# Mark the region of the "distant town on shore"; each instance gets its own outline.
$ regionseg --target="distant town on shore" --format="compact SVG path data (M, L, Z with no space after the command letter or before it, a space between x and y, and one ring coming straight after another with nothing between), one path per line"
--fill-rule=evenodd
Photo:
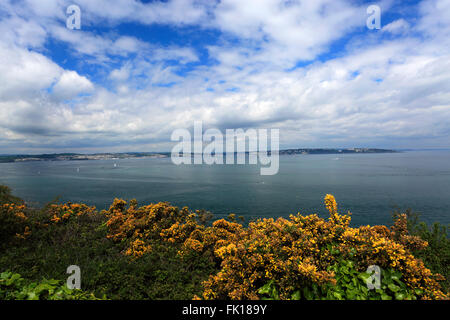
M97 160L120 159L143 158L163 158L170 157L171 153L169 152L130 152L126 153L97 153L91 154L69 153L42 154L34 155L0 155L0 163L34 161L59 161L82 160ZM298 149L286 149L278 151L280 155L293 155L324 154L342 154L365 153L393 153L399 151L387 149L367 148L345 148L341 149L325 148L300 148Z

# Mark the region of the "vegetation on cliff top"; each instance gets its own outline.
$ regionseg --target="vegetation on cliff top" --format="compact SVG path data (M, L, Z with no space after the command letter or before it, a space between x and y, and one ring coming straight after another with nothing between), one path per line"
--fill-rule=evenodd
M139 206L135 199L128 202L116 198L108 210L99 211L86 205L69 203L62 204L52 203L41 209L32 209L11 194L7 187L0 187L0 271L0 299L92 299L97 298L120 299L397 299L449 299L448 289L450 245L446 227L436 224L431 229L421 222L409 211L395 214L393 226L362 226L355 228L350 226L351 214L340 214L333 195L325 195L325 205L330 215L327 220L314 215L292 215L287 219L259 219L246 225L238 222L235 216L210 222L211 214L204 211L193 212L186 207L179 209L166 202ZM67 277L66 270L69 265L80 265L82 292L65 290L62 284ZM370 276L366 271L371 264L381 268L381 281L379 289L369 290L366 282Z

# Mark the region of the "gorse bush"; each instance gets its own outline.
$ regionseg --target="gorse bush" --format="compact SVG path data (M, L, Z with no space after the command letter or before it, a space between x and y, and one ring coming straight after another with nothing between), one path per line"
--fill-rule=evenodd
M180 209L164 202L139 207L136 200L126 201L116 198L108 210L99 211L83 204L50 204L40 210L32 210L21 204L2 204L3 228L9 229L8 244L0 257L0 269L20 273L34 283L30 290L45 278L66 279L66 267L74 263L82 268L82 288L98 297L106 296L111 299L354 299L449 299L448 290L443 290L439 284L445 279L438 272L443 270L441 260L432 272L424 262L430 261L436 263L433 249L448 245L441 232L412 228L407 214L397 214L392 227L372 226L350 227L351 214L340 214L334 196L326 195L325 205L330 215L327 220L314 215L292 215L287 219L257 219L246 226L237 222L234 216L209 223L210 213L203 211L190 211L186 206ZM381 280L379 289L368 290L367 281L371 277L366 271L372 264L381 268ZM9 297L26 299L24 295L15 294ZM3 288L5 294L19 290ZM417 257L421 254L425 257L423 261Z
M6 186L0 186L0 248L6 245L15 238L24 238L28 236L30 232L30 229L27 222L28 218L27 219L26 207L20 199L11 195L11 190Z
M92 292L97 297L105 296L109 299L190 299L196 294L201 294L201 285L208 275L216 271L210 261L204 258L182 261L178 255L178 248L156 238L150 241L153 249L138 259L125 254L128 247L127 238L121 241L112 239L107 223L109 215L105 212L100 212L86 205L69 203L61 204L52 203L39 210L26 208L27 222L31 231L27 238L12 237L0 255L0 270L10 270L35 283L39 283L44 279L67 279L66 269L70 265L78 265L81 269L82 290L88 292ZM203 223L201 218L198 222Z
M409 235L406 226L406 215L399 216L391 230L383 226L349 228L350 215L340 215L337 211L337 205L332 195L326 195L325 204L330 213L330 219L326 221L314 215L305 216L299 215L290 217L290 219L265 219L249 224L247 229L237 228L239 235L233 237L228 245L224 245L214 251L215 255L222 259L221 270L206 281L203 297L207 299L225 298L242 299L258 299L258 289L264 284L271 282L278 288L279 299L288 299L300 289L327 286L336 282L335 273L329 267L341 259L352 259L358 272L364 271L369 265L377 265L386 270L397 270L403 275L404 281L413 292L422 298L446 298L447 296L441 291L437 280L442 280L441 275L434 275L424 266L423 262L412 255L410 250L418 250L426 247L427 243L416 236ZM410 294L404 293L395 297L414 297ZM196 231L193 235L196 239L201 238Z
M14 204L18 205L19 204L23 204L23 200L19 198L14 196L11 194L11 190L8 186L2 185L0 185L0 203L1 205L6 204Z
M440 223L435 223L431 226L429 226L424 222L419 221L419 214L415 213L410 209L406 209L405 214L407 218L407 228L409 233L422 239L428 243L427 247L412 250L414 256L420 258L432 272L444 275L446 279L442 283L443 288L448 292L450 288L450 240L448 237L448 233L450 226L441 225ZM394 218L397 219L400 214L399 212L394 212Z
M419 250L427 247L427 242L408 232L406 215L399 215L391 229L382 226L350 228L350 214L342 215L338 213L337 204L333 196L327 195L325 199L325 205L330 214L330 219L324 220L315 215L303 216L299 214L288 219L264 219L252 222L246 228L238 223L221 219L208 226L198 224L196 213L189 212L187 208L179 210L165 203L147 206L137 209L132 205L126 210L125 203L116 201L110 209L111 217L107 224L112 232L111 236L126 241L128 248L125 253L138 257L144 255L151 240L159 237L170 243L180 245L179 255L181 259L194 259L199 256L208 257L219 267L219 271L208 278L204 283L203 299L259 299L261 288L270 283L272 287L277 288L277 297L281 299L289 299L313 288L340 288L337 284L336 267L341 270L343 261L351 263L356 273L351 276L345 275L344 280L365 271L369 265L377 265L382 268L385 275L394 274L395 283L387 283L374 294L370 295L363 288L360 296L346 284L349 293L337 293L325 297L374 298L444 299L448 297L441 289L438 281L443 279L441 275L431 273L422 262L411 254L411 250ZM314 298L321 298L318 289L314 291ZM355 291L361 288L355 284Z
M12 241L16 239L24 239L29 236L31 232L28 224L28 218L25 214L25 205L18 205L11 203L13 204L4 204L0 205L0 249L8 244Z
M370 290L367 285L370 280L371 273L365 272L361 272L356 270L354 262L350 260L341 260L327 269L333 271L335 276L336 282L321 286L314 283L310 286L305 286L293 292L290 298L292 300L298 300L302 299L311 300L315 300L319 299L326 300L390 300L394 299L401 300L407 299L414 300L423 293L420 289L413 291L402 281L400 272L391 269L385 270L381 270L380 287L374 290ZM258 290L259 297L264 300L275 300L280 299L279 289L273 279Z
M331 217L326 221L314 215L304 216L291 216L289 220L280 218L275 221L271 219L263 219L249 225L238 241L224 248L218 249L215 253L223 258L222 269L205 283L204 299L224 298L241 299L258 299L258 288L271 281L277 286L280 299L290 299L295 292L304 288L319 287L336 284L336 273L329 267L339 261L335 253L339 253L339 258L354 261L356 270L360 272L366 270L369 265L377 265L384 269L392 269L401 272L405 281L411 289L422 293L421 298L446 298L437 281L442 277L433 275L420 260L413 257L408 248L411 242L415 244L417 240L405 234L399 235L394 227L393 231L381 226L372 227L366 226L355 228L349 227L350 215L339 215L333 196L327 195L325 203ZM404 244L394 241L395 237L400 237Z
M182 224L184 229L188 229L189 235L193 228L197 227L206 222L207 212L201 211L194 213L189 211L187 207L180 209L171 205L166 202L152 204L138 208L136 200L132 200L129 205L123 200L115 199L108 211L102 211L108 218L106 224L108 227L108 238L118 242L126 243L125 254L137 258L152 251L152 243L160 239L164 231L171 230ZM186 231L177 230L177 236L181 238Z

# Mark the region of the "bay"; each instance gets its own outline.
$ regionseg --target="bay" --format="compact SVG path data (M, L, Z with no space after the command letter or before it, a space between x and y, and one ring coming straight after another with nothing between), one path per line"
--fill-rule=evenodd
M352 211L352 225L392 224L391 214L396 207L401 209L410 208L420 213L423 220L430 223L435 222L450 224L450 151L414 151L394 153L366 154L290 155L281 155L278 175L261 176L258 165L174 165L169 158L72 161L49 161L0 163L0 183L11 187L14 194L22 198L32 205L40 206L58 197L60 201L82 202L103 209L108 208L115 197L129 200L135 197L141 205L162 201L167 201L180 207L187 206L192 209L205 209L211 211L218 218L234 213L245 217L247 221L257 218L284 217L300 212L304 214L317 213L320 217L328 218L323 203L323 198L329 192L336 197L341 212Z

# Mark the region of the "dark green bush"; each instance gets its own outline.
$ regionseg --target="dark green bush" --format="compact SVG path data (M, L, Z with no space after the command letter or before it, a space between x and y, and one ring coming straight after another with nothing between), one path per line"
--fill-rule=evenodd
M25 207L22 200L12 195L9 187L0 185L0 252L3 247L7 247L17 234L21 234L24 232L27 225L26 220L26 216L24 215Z
M12 196L9 188L0 185L0 237L2 244L0 259L0 270L10 270L0 275L0 299L92 299L96 297L106 297L110 299L190 299L196 295L201 296L203 291L202 282L218 272L220 267L205 254L196 254L181 256L178 253L182 246L155 237L151 239L152 251L137 259L124 255L124 244L107 238L108 230L106 224L107 216L97 211L78 216L74 213L67 219L56 223L51 221L53 214L51 204L41 209L25 209L26 221L3 205L23 206L23 201L16 197ZM369 275L356 266L357 262L355 258L344 257L329 268L336 274L336 285L303 284L292 290L291 299L415 299L422 292L412 292L406 286L400 274L390 269L382 270L380 290L368 290L366 280ZM430 227L420 222L412 212L408 211L408 230L411 235L416 235L428 242L427 249L414 252L415 256L421 258L432 272L442 274L447 280L443 284L447 292L449 287L450 243L447 236L448 228L437 224ZM78 265L81 269L81 291L69 291L65 286L66 270L69 265ZM258 295L264 299L279 299L277 283L270 281L259 290ZM31 231L29 236L17 239L16 234L22 234L27 226ZM209 215L198 214L203 225L207 223Z
M2 185L0 185L0 205L7 204L14 204L18 205L23 204L23 200L19 198L14 196L11 194L11 190L8 186Z
M110 299L191 299L195 294L199 295L202 290L201 284L210 274L215 272L214 265L206 258L200 257L194 260L181 259L177 253L179 248L166 242L155 241L152 252L138 260L134 260L122 253L123 245L107 238L106 216L96 211L90 214L71 218L63 222L55 223L49 222L51 215L51 204L40 210L30 210L28 220L33 230L28 238L12 243L6 247L0 256L0 270L7 270L20 274L25 278L38 284L43 278L50 279L67 279L66 269L70 265L78 265L81 270L81 287L83 291L92 292L98 297L106 296Z
M450 226L446 226L439 223L435 223L430 226L420 220L420 214L413 212L410 208L405 211L408 221L408 230L411 235L419 236L422 239L428 242L428 246L425 249L413 251L414 256L420 258L433 273L438 273L445 277L445 281L441 282L441 284L446 291L450 291L450 240L448 237Z
M97 300L98 298L91 294L75 289L74 290L68 289L67 285L63 281L52 279L43 279L38 282L30 282L21 277L21 275L17 273L7 272L0 273L0 299L3 300Z

